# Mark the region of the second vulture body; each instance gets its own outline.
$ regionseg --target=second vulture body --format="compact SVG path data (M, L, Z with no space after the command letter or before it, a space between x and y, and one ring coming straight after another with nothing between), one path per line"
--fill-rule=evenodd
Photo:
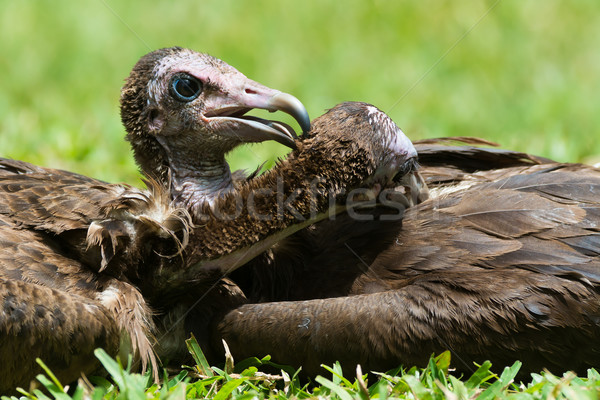
M500 368L517 360L523 361L522 375L547 368L557 373L570 369L583 374L587 368L600 366L600 170L591 166L559 163L515 152L464 146L446 146L443 140L415 143L420 156L421 172L429 186L429 199L407 210L400 221L381 218L387 211L373 211L381 217L362 222L347 216L323 222L289 237L232 276L252 302L225 312L213 325L214 348L225 338L235 358L271 354L274 361L301 367L310 376L321 372L320 364L330 364L338 360L351 372L358 363L366 370L384 371L399 366L424 365L431 354L451 350L454 368L469 374L476 369L473 363L488 360Z

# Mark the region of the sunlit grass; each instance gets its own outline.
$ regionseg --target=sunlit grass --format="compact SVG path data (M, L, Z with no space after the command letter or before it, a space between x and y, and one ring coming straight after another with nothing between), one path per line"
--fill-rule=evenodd
M144 375L133 373L120 362L113 359L100 349L95 352L108 373L109 379L97 377L80 381L76 387L66 388L43 363L39 361L46 373L38 376L42 388L36 389L29 393L20 388L19 392L32 399L46 400L51 398L63 400L90 398L95 399L185 399L210 398L219 400L232 399L290 399L327 398L347 400L356 399L465 399L518 399L527 400L552 398L573 400L598 398L600 394L600 376L596 370L590 368L586 377L578 377L572 373L566 373L561 377L545 372L533 374L528 382L521 382L515 379L521 367L521 363L517 362L496 374L489 362L474 367L472 376L460 376L452 372L450 352L446 352L436 357L432 357L424 368L413 367L409 369L400 368L384 373L374 373L369 376L358 369L353 376L345 375L339 363L322 366L322 373L312 381L299 378L299 371L285 366L275 374L262 372L266 366L274 367L270 357L246 359L237 364L230 358L225 368L209 367L195 339L189 339L188 344L191 352L197 363L172 372L170 376L165 370L160 384L154 383L149 372Z

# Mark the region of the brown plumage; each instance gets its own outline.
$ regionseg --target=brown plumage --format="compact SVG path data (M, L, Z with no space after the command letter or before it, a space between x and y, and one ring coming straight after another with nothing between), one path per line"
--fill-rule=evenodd
M46 169L17 161L3 160L0 170L0 298L5 306L0 315L0 354L4 360L0 371L6 378L0 387L2 392L27 383L39 370L33 360L40 356L64 382L70 382L82 373L96 372L98 365L91 353L95 347L104 347L110 354L134 352L144 361L155 361L154 350L166 360L178 361L185 349L183 340L189 332L184 325L186 308L195 303L202 304L205 323L211 314L210 309L230 308L246 299L230 280L220 280L225 272L242 264L265 249L267 245L293 232L285 229L296 223L294 230L307 226L310 218L323 219L333 204L333 212L343 212L342 192L362 185L383 187L413 167L416 153L411 143L392 123L382 129L370 120L367 113L383 118L373 106L349 103L336 108L315 124L311 136L297 143L297 149L273 170L199 202L197 191L184 202L176 189L168 191L159 183L153 186L154 191L144 191L120 185L111 185L72 173ZM222 220L217 213L235 211L236 199L255 206L254 211L246 207L235 221ZM271 213L279 217L265 222L255 216ZM281 209L277 209L278 194L288 198ZM210 288L212 297L198 303L198 298ZM310 196L313 185L317 188L318 196ZM155 349L153 335L161 339Z
M320 373L320 364L339 360L350 372L358 362L367 370L383 371L399 365L423 365L431 354L451 349L456 369L468 373L474 370L473 363L489 359L499 368L518 359L524 362L521 374L548 368L557 373L567 370L583 371L600 363L600 209L600 170L586 165L556 163L546 159L503 150L447 146L441 142L415 144L420 154L421 173L429 184L430 199L405 211L402 221L359 221L346 217L322 223L291 236L232 276L247 294L250 302L226 313L213 324L213 346L217 349L222 338L226 340L235 358L270 354L276 362L302 366L309 375ZM386 215L385 209L374 213Z

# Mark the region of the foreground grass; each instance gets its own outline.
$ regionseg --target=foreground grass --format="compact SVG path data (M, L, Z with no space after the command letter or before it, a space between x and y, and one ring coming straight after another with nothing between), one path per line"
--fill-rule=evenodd
M279 399L336 398L344 400L357 399L505 399L597 399L600 395L600 374L594 369L589 369L586 377L579 377L569 372L560 377L547 372L532 375L531 382L517 383L514 379L521 367L520 361L505 368L500 375L493 373L489 362L485 362L469 377L455 377L450 367L450 353L446 352L431 358L426 368L397 369L386 373L376 373L377 379L370 386L366 375L358 368L355 376L344 376L338 362L332 366L323 366L324 375L316 377L314 382L304 383L298 377L298 372L272 363L269 357L247 359L235 365L230 357L223 369L209 366L194 338L186 342L197 364L193 366L185 366L176 375L169 377L165 370L162 385L155 384L149 373L144 375L132 373L117 360L113 359L100 349L95 353L110 375L110 380L96 377L91 381L81 380L76 388L70 390L64 387L40 361L47 373L37 377L46 391L36 389L30 393L20 390L26 398L43 400L50 399L185 399L207 398L220 399ZM264 366L281 367L279 375L266 374L260 371Z

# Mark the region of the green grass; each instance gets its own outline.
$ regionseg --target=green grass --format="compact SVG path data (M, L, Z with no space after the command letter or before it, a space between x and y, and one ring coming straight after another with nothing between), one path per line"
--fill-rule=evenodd
M110 181L140 183L118 116L119 89L138 57L155 48L179 45L210 53L229 62L251 78L301 98L313 118L342 100L368 101L387 111L411 138L463 135L481 137L499 142L505 147L534 153L564 161L600 161L600 2L592 0L569 2L554 0L449 1L393 2L356 0L288 1L181 0L174 2L91 0L76 2L64 0L0 0L0 155L75 171ZM570 392L597 395L599 375L593 370L588 378L542 374L521 388L487 374L494 383L472 386L430 370L412 369L369 386L369 397L414 395L419 398L440 398L448 390L463 399L494 387L509 396L522 398L567 397ZM237 396L309 396L337 394L342 398L362 396L354 377L323 376L319 390L296 385L287 395L271 392L271 383L218 373L216 378L177 383L178 378L160 389L145 386L147 381L135 374L122 374L138 390L136 397L179 396L196 390L197 396L224 393L225 387ZM229 158L234 168L252 168L287 151L279 144L267 143L238 150ZM112 386L101 386L109 398L117 398Z
M587 377L580 378L569 372L560 377L547 372L532 374L531 381L526 383L514 381L522 363L516 361L512 366L504 368L499 375L493 373L489 362L482 363L470 377L456 377L450 366L450 353L446 352L431 358L425 368L398 369L371 375L372 384L366 375L359 371L353 376L344 376L339 363L329 366L323 365L323 374L318 376L310 383L302 382L298 377L298 372L284 366L277 375L260 372L264 365L274 365L268 356L262 359L247 359L235 366L232 358L225 369L207 366L204 357L193 338L192 354L197 361L196 365L185 367L178 374L170 376L165 372L161 385L154 383L149 373L142 375L130 372L117 360L112 359L102 350L97 350L96 355L109 373L109 378L91 377L95 385L82 381L75 387L70 389L63 386L43 363L39 361L46 373L37 376L42 386L29 393L21 389L20 393L31 399L58 399L62 400L90 398L95 399L185 399L210 398L218 400L233 399L286 399L329 398L345 400L358 399L477 399L481 400L494 399L596 399L600 394L600 374L594 369L589 369Z
M387 111L411 138L457 135L476 135L499 142L506 147L531 152L564 161L600 160L600 50L600 2L589 0L575 2L523 0L437 2L390 2L357 0L287 1L182 0L175 2L119 2L112 0L89 0L81 2L62 0L0 1L0 76L0 155L76 171L112 181L140 182L118 118L118 95L122 82L137 59L149 50L165 46L180 45L208 52L225 60L255 80L298 96L314 118L336 103L348 100L366 100ZM281 145L271 143L249 147L231 157L234 167L251 168L286 151Z

